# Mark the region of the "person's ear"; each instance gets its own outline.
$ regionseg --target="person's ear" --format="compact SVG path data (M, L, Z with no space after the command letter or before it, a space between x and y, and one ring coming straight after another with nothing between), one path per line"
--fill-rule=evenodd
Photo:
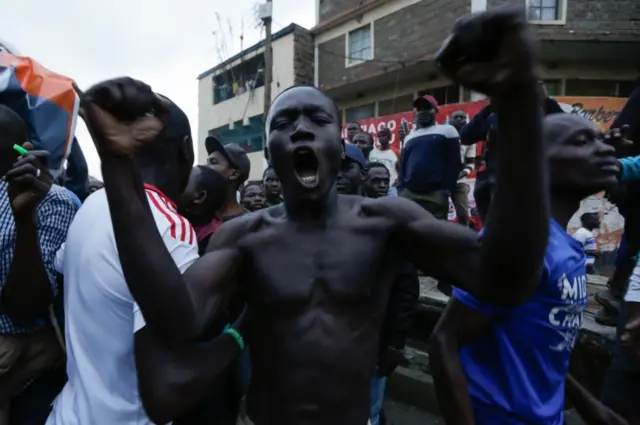
M233 169L230 174L229 176L229 180L236 180L240 178L240 171L235 169Z
M203 205L207 198L207 192L205 191L199 191L195 196L193 201L192 201L194 205Z

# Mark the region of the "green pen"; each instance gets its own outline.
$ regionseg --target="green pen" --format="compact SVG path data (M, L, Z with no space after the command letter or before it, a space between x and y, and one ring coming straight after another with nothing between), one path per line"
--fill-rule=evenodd
M28 153L29 151L26 149L16 144L14 144L13 147L13 149L19 153L20 155L24 155Z

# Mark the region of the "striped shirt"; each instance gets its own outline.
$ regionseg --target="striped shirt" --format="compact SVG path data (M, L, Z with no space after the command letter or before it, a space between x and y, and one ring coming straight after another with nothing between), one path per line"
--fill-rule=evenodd
M46 270L48 274L53 293L57 295L58 285L54 264L56 253L67 237L67 233L74 216L77 210L77 206L65 188L53 185L45 197L39 204L37 208L37 228L40 241L40 249ZM0 291L4 287L14 255L14 251L17 237L13 213L8 195L8 184L0 180ZM0 314L0 334L8 335L29 333L37 328L15 326L7 314Z

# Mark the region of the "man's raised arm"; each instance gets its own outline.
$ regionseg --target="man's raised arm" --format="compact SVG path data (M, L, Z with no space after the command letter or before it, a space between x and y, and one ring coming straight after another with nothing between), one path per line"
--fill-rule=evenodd
M461 84L491 96L501 134L498 142L498 173L496 187L481 247L476 236L468 229L451 227L448 223L434 220L427 214L412 208L403 241L418 266L434 277L443 278L483 299L498 305L516 305L525 300L538 284L548 237L549 217L549 202L546 160L541 135L541 114L535 72L536 43L528 27L524 10L517 7L505 7L463 17L456 23L452 35L440 51L438 60L444 73Z
M226 286L234 281L233 276L240 261L240 252L230 243L230 248L216 251L190 264L176 264L177 254L169 251L151 211L140 174L136 166L136 158L141 154L157 148L168 149L163 139L163 118L168 112L167 103L156 95L147 84L128 78L120 78L99 83L80 97L82 114L102 160L102 170L116 242L126 282L144 317L147 325L162 342L169 343L193 340L204 330L224 301L219 298L228 292ZM192 160L191 139L185 138L184 143L185 152L181 151L181 145L174 140L176 157L190 151ZM169 164L164 172L171 173ZM171 178L179 180L181 176L177 175ZM173 249L182 249L179 243ZM218 239L224 239L224 231ZM184 275L179 271L187 269ZM224 240L219 246L225 246Z

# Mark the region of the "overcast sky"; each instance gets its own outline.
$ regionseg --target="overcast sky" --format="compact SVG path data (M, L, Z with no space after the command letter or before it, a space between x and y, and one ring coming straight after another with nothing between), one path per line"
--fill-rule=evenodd
M0 37L13 45L23 55L32 57L51 70L75 79L80 88L87 88L94 83L113 77L130 76L144 81L179 105L189 116L194 137L197 133L197 75L220 62L216 46L222 46L220 33L225 37L226 58L240 51L240 33L244 33L244 48L259 41L264 33L256 27L257 19L253 10L258 0L166 0L115 0L103 1L71 0L0 0ZM273 32L293 22L310 29L315 23L315 0L273 0ZM99 159L80 119L77 134L93 175L100 175ZM220 17L222 26L217 23L216 12Z

